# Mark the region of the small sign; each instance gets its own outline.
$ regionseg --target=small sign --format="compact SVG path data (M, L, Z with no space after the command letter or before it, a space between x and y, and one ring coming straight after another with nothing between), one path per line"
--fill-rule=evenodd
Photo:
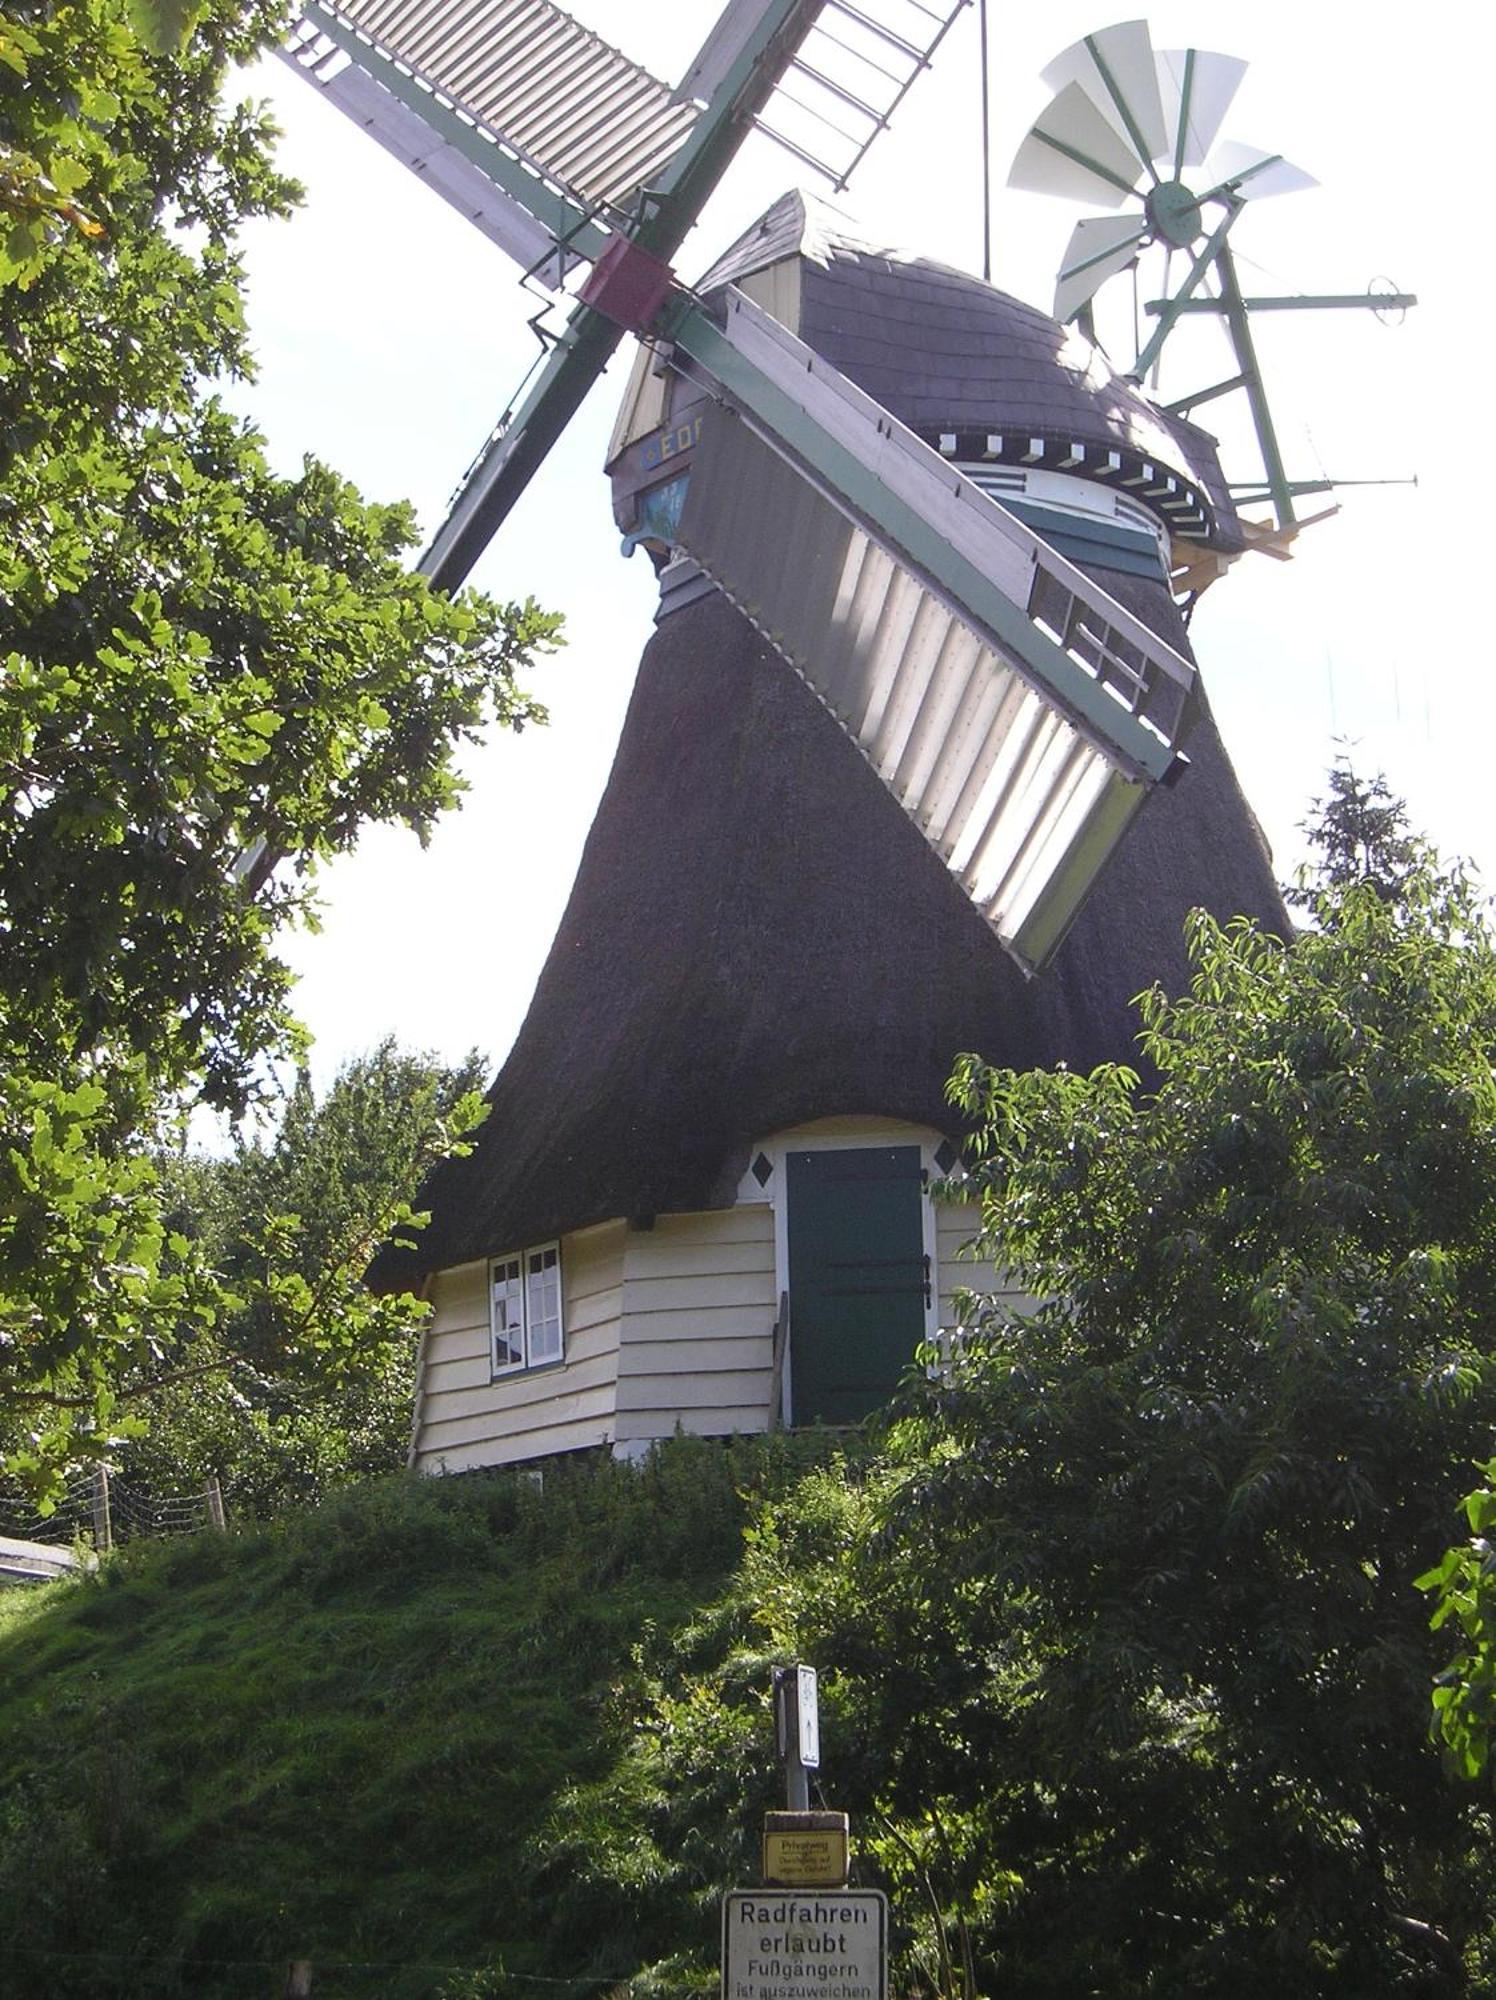
M764 1821L762 1875L767 1885L838 1887L847 1883L849 1852L849 1820L845 1812L823 1811L768 1812Z
M806 1769L817 1769L820 1763L820 1750L818 1704L818 1681L816 1668L801 1665L797 1667L797 1708L799 1732L799 1761Z
M820 1761L817 1672L814 1667L800 1666L774 1669L774 1705L777 1751L783 1761L797 1762L806 1769L818 1769Z
M723 1906L722 2000L886 2000L887 1903L881 1892L832 1889L828 1891L737 1890L725 1895Z

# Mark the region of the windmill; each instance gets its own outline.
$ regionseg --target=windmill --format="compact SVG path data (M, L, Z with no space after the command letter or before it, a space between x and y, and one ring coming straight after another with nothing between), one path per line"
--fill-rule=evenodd
M413 1461L453 1470L602 1445L627 1452L684 1428L715 1433L859 1418L883 1399L975 1273L955 1258L970 1222L935 1192L958 1158L943 1085L964 1048L1019 1066L1132 1059L1137 991L1186 977L1181 928L1190 908L1284 923L1269 858L1210 719L1170 580L1181 548L1228 558L1244 538L1211 438L1154 402L1075 332L977 278L869 241L825 202L786 195L689 287L668 263L749 122L760 122L838 185L877 135L960 10L919 0L735 0L672 89L539 0L309 0L286 53L317 87L521 262L529 285L570 313L533 382L481 451L423 565L443 585L461 581L625 330L640 346L607 457L616 524L659 568L660 610L568 906L474 1152L437 1172L418 1252L384 1256L381 1281L428 1284L437 1309L422 1357Z
M1231 233L1251 202L1316 186L1311 176L1278 154L1220 136L1248 65L1237 57L1195 48L1155 51L1146 22L1137 19L1097 31L1068 47L1042 73L1055 95L1028 131L1012 163L1010 186L1102 206L1117 213L1084 217L1075 224L1057 276L1053 315L1092 330L1092 303L1101 287L1155 245L1163 249L1163 289L1145 308L1158 323L1127 369L1139 381L1154 376L1170 336L1186 316L1211 315L1225 328L1236 372L1175 401L1169 408L1181 415L1240 389L1248 401L1263 469L1262 480L1240 490L1244 498L1271 500L1280 548L1296 527L1295 499L1331 490L1338 481L1289 479L1254 347L1250 321L1254 312L1369 308L1380 316L1399 314L1417 301L1385 284L1358 295L1244 297L1230 242ZM1188 257L1183 276L1170 288L1174 254Z
M837 715L1021 964L1037 970L1062 938L1091 882L1153 786L1175 774L1194 672L1186 659L847 380L743 296L708 312L668 265L753 120L843 183L898 105L967 0L733 0L675 88L647 74L546 0L309 0L283 51L329 98L520 262L528 279L558 294L586 266L571 314L528 393L481 451L422 564L434 583L456 586L498 528L627 330L646 340L702 403L677 539ZM753 538L731 530L731 496L753 486L774 499ZM842 146L837 161L812 152L806 124L829 130ZM792 541L772 546L769 524L794 520ZM855 634L846 621L851 597L863 606ZM920 754L905 754L917 718Z

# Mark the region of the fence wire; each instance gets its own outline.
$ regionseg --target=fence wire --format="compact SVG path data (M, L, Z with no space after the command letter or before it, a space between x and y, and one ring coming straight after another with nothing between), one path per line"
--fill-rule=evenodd
M138 1539L188 1534L223 1525L222 1503L212 1482L196 1491L163 1495L123 1480L101 1467L78 1468L69 1474L53 1508L44 1512L30 1495L12 1482L0 1481L0 1535L58 1548L80 1544L98 1550Z

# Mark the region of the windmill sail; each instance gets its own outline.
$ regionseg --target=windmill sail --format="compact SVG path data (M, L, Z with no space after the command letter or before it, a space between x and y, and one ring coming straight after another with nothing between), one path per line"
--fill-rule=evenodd
M1153 783L1170 775L1190 707L1193 665L740 292L729 291L722 326L699 308L675 329L678 368L724 404L701 425L675 539L724 589L831 709L1008 948L1029 971L1044 963Z
M562 282L569 259L595 261L570 322L520 411L483 449L422 566L438 584L460 583L627 330L669 335L670 363L724 407L710 422L679 523L679 542L758 625L834 713L1010 951L1030 971L1046 960L1152 785L1174 772L1194 671L1153 632L741 294L729 293L723 322L681 295L667 264L754 117L793 67L799 85L859 101L800 50L824 13L843 18L864 43L831 42L866 64L868 36L914 63L903 75L876 64L900 97L963 1L939 11L909 0L734 0L677 92L669 90L546 0L309 0L294 38L318 80L509 247ZM439 141L418 161L419 123ZM475 171L493 186L475 199Z
M630 246L659 261L672 257L754 123L840 185L861 160L968 0L859 0L732 0L675 89L652 77L547 0L306 0L281 53L340 108L540 280L558 292L577 266ZM643 330L637 317L579 305L523 404L482 446L422 567L443 588L460 584L615 350L624 328ZM779 93L785 98L776 126L762 116Z

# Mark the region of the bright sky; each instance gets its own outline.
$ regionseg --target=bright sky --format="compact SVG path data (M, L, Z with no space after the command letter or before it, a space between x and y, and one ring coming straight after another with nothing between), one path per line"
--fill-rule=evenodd
M1193 44L1248 57L1251 67L1222 133L1282 153L1317 177L1320 188L1257 203L1232 234L1248 291L1355 293L1383 275L1422 301L1396 329L1363 312L1259 317L1254 330L1291 476L1419 481L1342 492L1340 516L1305 533L1292 564L1245 559L1201 601L1192 637L1237 770L1286 873L1299 857L1298 824L1340 742L1409 798L1415 822L1496 882L1490 745L1496 737L1492 628L1474 500L1492 474L1491 392L1477 357L1491 299L1483 182L1475 173L1496 53L1496 11L1481 0L1448 0L1380 13L1349 0L1262 0L1248 9L1195 0L1159 6L1150 17L1156 47ZM550 728L494 741L466 761L470 797L423 854L410 836L376 832L325 878L325 927L293 952L321 1076L386 1033L452 1057L475 1045L500 1060L517 1030L562 910L611 757L656 598L648 563L620 559L600 465L628 362L624 351L478 567L473 582L501 596L531 595L566 614L570 644L537 677ZM267 59L249 80L284 126L283 164L305 183L307 203L293 223L256 227L247 243L260 380L243 400L287 470L311 451L379 498L412 498L428 531L535 352L531 300L500 253L280 64ZM975 5L970 8L847 192L836 198L870 233L966 268L980 270L981 157ZM1001 187L1012 152L1049 95L1038 72L1061 48L1109 19L1093 0L991 1L996 283L1044 305L1078 208ZM716 13L715 0L581 0L572 11L666 80L678 77ZM678 262L689 279L807 169L755 135ZM1165 362L1165 396L1231 372L1207 361L1173 378ZM1225 433L1226 403L1200 413Z

